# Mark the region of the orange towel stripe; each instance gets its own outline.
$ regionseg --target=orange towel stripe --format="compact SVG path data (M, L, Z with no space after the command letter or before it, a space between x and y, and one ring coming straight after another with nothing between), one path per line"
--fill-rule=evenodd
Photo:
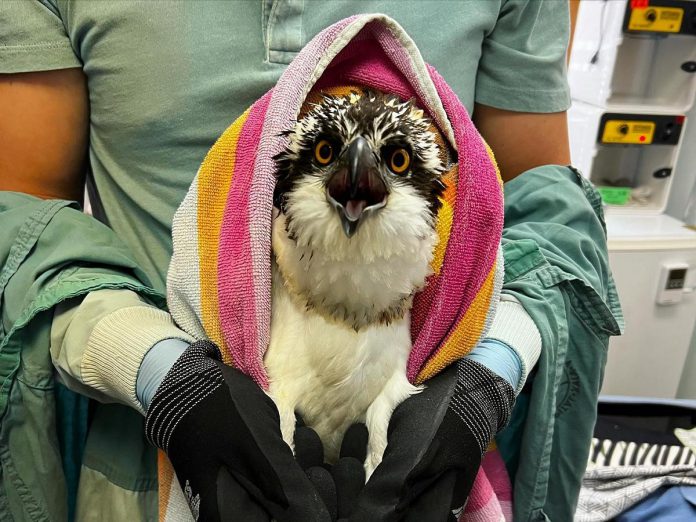
M159 449L157 451L158 465L158 488L159 492L158 496L159 502L159 516L160 520L165 519L164 515L167 511L171 490L172 483L175 479L175 473L171 464L166 454L163 450Z
M307 96L300 110L298 117L298 120L302 118L312 109L312 105L322 103L325 95L340 97L346 97L354 92L362 95L364 91L363 87L352 85L348 85L344 86L331 86L317 90L311 91Z

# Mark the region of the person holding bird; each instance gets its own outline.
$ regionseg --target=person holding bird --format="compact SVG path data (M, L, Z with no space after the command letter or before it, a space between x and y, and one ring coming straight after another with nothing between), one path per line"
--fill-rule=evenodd
M0 501L13 519L254 520L449 520L460 517L483 457L495 438L514 480L515 518L545 515L560 521L572 516L589 443L608 336L620 331L620 312L608 266L602 217L595 193L570 165L565 112L569 104L564 62L568 36L568 8L566 2L466 2L269 0L236 2L93 3L9 0L0 7L0 147L1 293L5 292L0 353L7 357L0 446L10 457L2 462ZM257 277L258 242L240 232L227 251L209 223L225 226L227 194L238 194L251 216L261 205L260 193L235 193L236 179L204 174L245 165L249 129L264 130L255 117L270 90L311 38L352 15L381 11L400 24L458 97L496 157L506 197L501 250L481 251L479 261L488 260L497 309L465 354L418 381L409 352L423 328L415 308L433 275L448 171L466 160L433 104L368 89L329 95L320 87L295 121L287 121L272 163L274 187L270 192L268 273ZM263 345L268 394L242 348ZM253 285L264 280L270 301L237 290L249 267ZM68 201L82 201L86 183L94 217L81 214ZM211 277L199 281L196 299L186 292L195 267ZM176 478L162 473L154 445L165 451ZM198 230L195 246L177 246L177 232ZM562 372L574 373L577 387L563 391ZM250 324L251 310L269 319L261 329ZM248 248L250 265L237 264L236 249ZM188 213L186 200L206 201ZM185 509L174 508L176 495L185 499Z

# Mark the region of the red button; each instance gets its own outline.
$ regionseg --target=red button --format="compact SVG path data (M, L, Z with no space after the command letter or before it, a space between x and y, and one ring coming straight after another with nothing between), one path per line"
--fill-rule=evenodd
M643 135L642 134L639 138L640 141L643 142L645 141L646 137Z

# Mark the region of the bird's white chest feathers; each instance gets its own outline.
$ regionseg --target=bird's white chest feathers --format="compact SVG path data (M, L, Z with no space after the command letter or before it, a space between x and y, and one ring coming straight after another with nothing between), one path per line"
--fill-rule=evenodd
M365 422L370 432L370 445L376 447L379 459L386 443L386 429L393 409L408 396L419 390L406 379L406 367L412 344L410 333L410 315L407 309L401 316L388 322L375 322L358 330L310 307L288 283L287 271L292 272L292 280L313 292L314 296L321 300L323 291L332 296L342 296L342 302L354 303L356 316L363 316L358 307L385 300L398 300L405 291L406 298L415 286L423 282L429 271L429 247L413 254L424 257L417 261L406 255L409 263L396 268L394 259L374 260L366 267L347 262L341 269L333 251L325 260L320 253L315 253L309 266L306 255L287 236L282 215L274 221L273 236L274 255L278 262L274 264L271 333L270 344L264 359L270 381L269 392L279 408L284 439L291 444L295 425L294 412L298 411L308 425L316 430L323 443L327 460L331 461L337 458L344 432L353 422ZM399 283L388 284L397 278Z
M408 317L387 325L376 325L359 331L328 321L319 315L300 308L282 284L274 284L273 305L270 345L265 360L271 383L269 391L277 403L299 412L307 424L315 429L324 443L326 457L332 461L336 458L344 432L353 422L365 422L368 409L395 373L403 374L405 382L406 365L411 346Z
M441 178L449 167L450 154L440 144L434 125L412 101L403 102L398 97L368 90L344 96L325 95L322 102L314 104L289 132L287 149L276 157L278 183L274 197L279 213L272 225L274 263L271 336L265 360L270 383L269 392L278 407L283 439L292 446L295 427L295 410L319 433L328 462L336 461L345 430L356 421L364 421L368 430L368 451L365 467L367 477L380 462L386 445L388 424L395 407L418 389L405 376L411 346L409 313L413 296L426 282L438 237L435 224L438 200L445 187Z

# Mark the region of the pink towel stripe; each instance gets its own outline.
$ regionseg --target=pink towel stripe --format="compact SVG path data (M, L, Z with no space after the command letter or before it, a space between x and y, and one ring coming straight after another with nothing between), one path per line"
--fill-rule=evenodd
M237 145L237 161L221 227L218 262L218 294L220 302L220 324L227 348L231 351L235 364L243 371L254 378L262 386L267 387L267 378L262 359L263 351L257 349L259 332L258 313L254 299L259 276L257 267L253 263L252 252L259 247L258 243L254 244L251 236L253 208L260 201L253 196L254 167L257 149L272 91L270 91L253 105L245 123ZM270 293L270 267L266 283L266 291ZM270 265L270 246L266 253ZM273 189L270 196L260 197L270 201Z
M458 522L480 522L505 521L512 522L512 489L509 477L503 461L497 449L486 453L467 502L466 509L459 517Z
M453 128L459 156L459 172L457 196L449 242L442 270L437 285L433 285L433 294L427 291L415 297L412 313L415 317L421 314L426 318L419 330L413 330L418 323L412 324L412 336L415 340L408 367L408 377L413 380L429 357L433 355L433 346L439 346L455 328L469 307L493 266L498 254L498 241L490 241L492 237L501 238L503 225L503 199L497 173L480 136L459 99L434 68L429 67L429 72L442 101Z

